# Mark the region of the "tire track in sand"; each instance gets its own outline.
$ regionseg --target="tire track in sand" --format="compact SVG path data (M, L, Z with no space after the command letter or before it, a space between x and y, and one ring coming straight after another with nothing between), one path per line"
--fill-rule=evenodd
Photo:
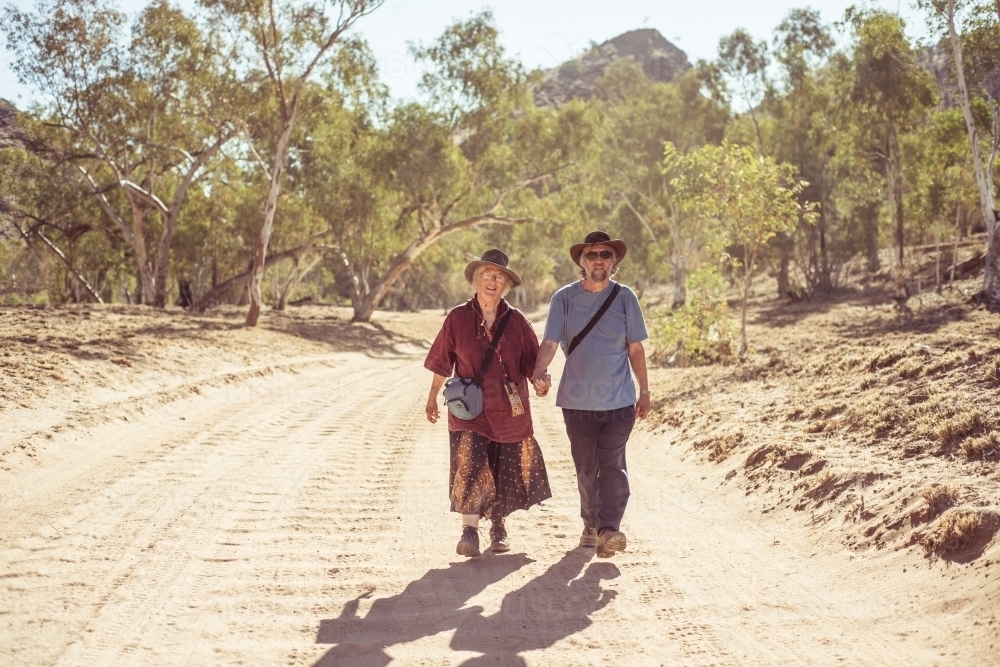
M322 385L359 379L380 363L370 361L347 372L319 369L296 394L315 397L298 405L295 394L259 406L232 404L210 418L205 432L185 443L165 443L159 454L104 490L104 494L77 505L58 523L63 535L56 541L37 534L20 540L20 556L7 570L7 586L14 603L10 646L33 646L37 655L22 664L51 664L43 655L72 641L61 661L65 664L113 664L117 659L133 663L146 635L138 629L158 627L170 596L181 597L212 535L221 528L231 496L263 469L287 477L289 462L299 460L298 467L309 464L303 451L323 440L312 436L324 421L315 419L317 409L322 403ZM43 605L48 611L41 621L17 628L18 613L30 604L34 610ZM357 405L347 404L345 412L356 412ZM282 440L296 444L292 447L281 447ZM280 504L283 492L271 499Z

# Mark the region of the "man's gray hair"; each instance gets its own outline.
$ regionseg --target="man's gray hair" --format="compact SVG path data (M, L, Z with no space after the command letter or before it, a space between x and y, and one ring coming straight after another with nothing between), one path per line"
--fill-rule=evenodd
M612 259L613 261L611 270L609 271L609 275L613 276L618 272L620 261L617 252L613 246L608 245L608 248L612 253ZM582 278L587 278L587 272L585 267L581 266L580 269ZM580 256L581 260L583 260L585 254L590 246L586 246ZM602 243L595 243L594 245L607 245Z
M505 286L501 294L501 298L505 298L513 287L511 278L503 271L497 268L483 264L476 268L473 275L473 282L474 294L475 292L475 282L487 269L491 269L504 276L505 282Z

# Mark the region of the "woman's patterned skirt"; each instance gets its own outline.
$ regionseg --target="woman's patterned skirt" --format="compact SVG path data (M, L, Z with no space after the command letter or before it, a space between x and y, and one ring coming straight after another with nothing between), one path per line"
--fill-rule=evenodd
M466 514L477 514L484 518L502 518L519 509L526 509L552 496L541 451L535 439L530 436L521 442L503 443L488 440L485 436L469 431L451 431L450 436L450 487L451 511Z

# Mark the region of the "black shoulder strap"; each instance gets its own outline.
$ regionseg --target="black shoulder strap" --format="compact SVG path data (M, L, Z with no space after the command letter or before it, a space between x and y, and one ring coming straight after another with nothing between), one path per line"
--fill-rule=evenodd
M621 290L621 283L615 282L608 297L599 309L584 328L571 340L566 354L569 356L589 333L610 307L613 302Z
M477 384L481 384L482 380L496 350L507 323L513 312L513 308L509 308L508 312L501 319L494 334L486 352L477 376Z

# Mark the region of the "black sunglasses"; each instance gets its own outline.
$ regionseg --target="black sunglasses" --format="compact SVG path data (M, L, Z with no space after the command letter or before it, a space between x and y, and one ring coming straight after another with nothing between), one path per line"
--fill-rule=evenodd
M611 250L603 250L599 252L595 251L590 251L584 254L586 259L591 261L595 260L599 257L602 259L607 260L612 258L614 254Z

